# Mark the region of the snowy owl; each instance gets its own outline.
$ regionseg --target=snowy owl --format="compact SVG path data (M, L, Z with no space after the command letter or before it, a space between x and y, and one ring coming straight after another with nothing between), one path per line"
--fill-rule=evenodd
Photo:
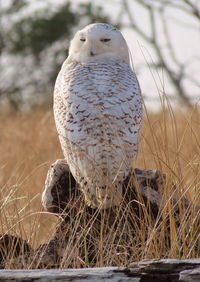
M100 207L107 208L114 206L119 205L122 197L122 182L131 170L134 160L138 152L138 143L142 121L142 101L139 84L135 74L130 66L128 49L127 44L120 31L109 24L98 23L89 25L76 33L70 44L69 55L63 64L56 81L54 95L54 113L56 125L63 152L69 166L70 170L84 195L86 204L94 208Z

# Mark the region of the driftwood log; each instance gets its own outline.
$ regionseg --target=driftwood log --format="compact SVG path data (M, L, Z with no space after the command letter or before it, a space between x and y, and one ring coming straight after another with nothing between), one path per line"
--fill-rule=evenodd
M188 260L173 260L168 259L164 260L147 260L132 264L126 268L111 267L97 268L74 269L60 270L56 269L46 270L4 270L0 272L0 281L10 282L11 281L33 281L45 282L48 281L61 281L65 282L68 281L81 282L79 281L85 282L90 281L101 282L105 281L110 282L127 282L129 281L136 282L200 282L200 259Z
M7 234L0 237L0 263L1 268L6 268L8 258L10 268L38 268L42 269L63 268L85 267L97 265L98 257L98 243L103 236L105 239L103 248L110 248L110 253L115 255L119 254L119 265L123 263L124 259L129 262L134 260L134 245L142 243L137 241L137 230L142 230L146 235L148 231L148 223L153 225L161 219L161 211L163 207L163 191L166 179L165 175L160 170L148 170L134 169L125 180L123 184L123 199L119 207L114 207L106 210L94 209L86 206L83 196L79 189L78 185L70 172L67 164L65 160L57 160L49 169L45 183L45 187L42 197L42 203L45 210L52 213L59 217L60 221L56 231L55 237L49 242L40 246L37 250L32 250L26 241L16 237ZM174 207L173 211L178 224L179 207L174 198ZM167 219L165 237L166 244L170 244L168 236L169 234ZM144 224L144 218L147 213L150 219L147 224ZM109 265L118 265L111 258ZM135 264L132 264L129 270L135 271ZM12 255L7 253L12 245ZM115 236L110 237L110 229ZM177 281L175 280L158 280L161 281ZM130 281L128 280L112 280L115 281ZM148 265L146 261L143 265ZM152 281L150 280L140 280L143 281ZM111 240L112 244L108 244Z

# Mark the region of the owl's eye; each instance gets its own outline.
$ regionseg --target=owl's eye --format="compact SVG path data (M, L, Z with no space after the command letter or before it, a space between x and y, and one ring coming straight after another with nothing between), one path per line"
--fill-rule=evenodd
M107 42L111 40L111 39L108 38L104 38L99 41L103 42Z
M84 38L80 38L80 41L85 42L87 40Z

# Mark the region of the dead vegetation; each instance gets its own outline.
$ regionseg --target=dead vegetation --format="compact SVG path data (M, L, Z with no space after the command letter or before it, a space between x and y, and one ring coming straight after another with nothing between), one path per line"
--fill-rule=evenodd
M192 258L200 256L200 232L199 228L200 182L200 115L197 110L173 111L169 107L157 114L146 114L138 157L135 166L142 169L158 169L166 173L167 179L163 196L165 203L159 224L152 223L151 217L146 211L142 212L144 216L136 230L137 236L132 236L130 232L130 222L134 223L134 215L124 210L123 218L121 214L123 208L116 216L116 221L118 225L117 232L107 223L105 212L101 213L100 228L101 237L98 243L94 237L95 248L95 266L104 266L114 264L123 266L132 261L147 258ZM0 217L1 235L6 233L19 236L26 240L35 249L42 243L48 242L54 235L58 220L53 214L44 212L41 207L41 195L48 167L55 160L63 157L59 144L51 111L40 108L27 113L0 113L0 120L0 156L0 190L1 198ZM87 240L83 232L89 232L89 224L85 224L83 230L78 233L78 220L72 211L75 223L68 227L68 236L71 236L69 242L76 241L75 248L68 243L61 266L66 267L70 266L77 267L92 265L87 255ZM173 211L172 197L177 194L177 201L181 212L178 226ZM166 231L166 218L169 218L169 235L171 244L167 245L164 239ZM84 260L77 254L82 244L85 249ZM189 200L189 207L184 206L181 201L182 196ZM133 257L127 256L127 249L131 249ZM126 218L132 216L128 226ZM10 261L10 266L8 261L7 267L14 267ZM82 222L85 216L82 212ZM109 244L108 237L111 243Z

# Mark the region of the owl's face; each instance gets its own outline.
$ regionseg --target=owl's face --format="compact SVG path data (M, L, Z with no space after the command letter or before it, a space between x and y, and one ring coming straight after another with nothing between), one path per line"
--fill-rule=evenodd
M92 24L87 26L81 30L76 33L70 44L69 54L69 58L76 61L84 63L101 60L109 60L116 59L129 64L129 56L128 47L125 40L120 31L112 26L107 24L98 23L96 24Z

